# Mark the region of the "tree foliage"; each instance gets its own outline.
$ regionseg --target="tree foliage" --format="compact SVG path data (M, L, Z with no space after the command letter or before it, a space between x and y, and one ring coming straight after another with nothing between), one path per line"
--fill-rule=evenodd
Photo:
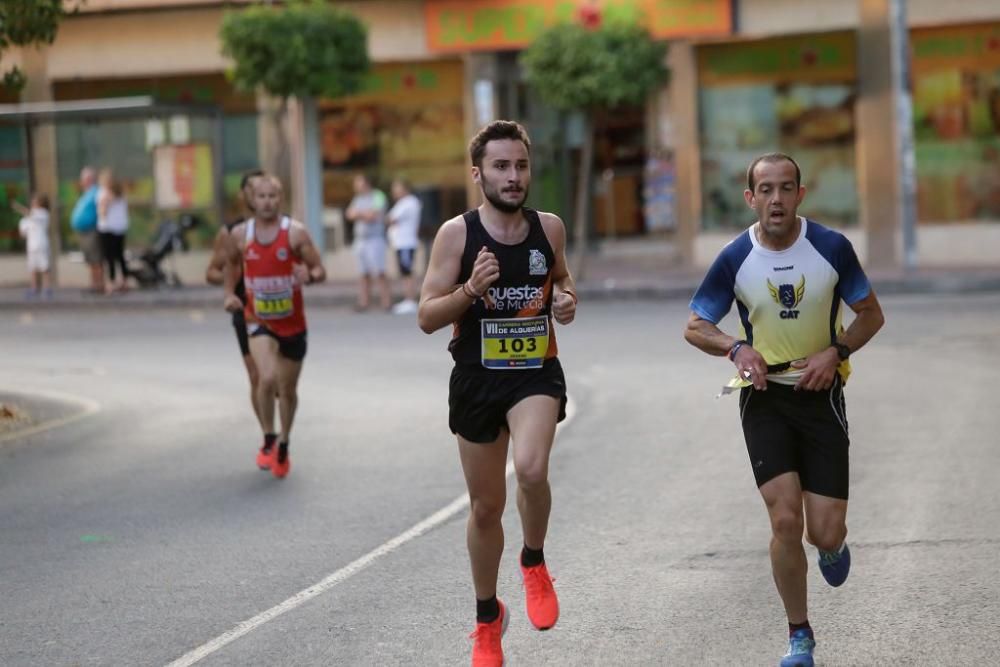
M11 46L29 46L35 44L51 44L56 37L59 21L74 10L75 3L65 3L63 0L1 0L0 5L0 55ZM24 75L17 66L7 70L0 66L3 76L0 84L19 91L27 81Z
M235 66L231 73L234 85L241 90L251 91L260 86L270 94L280 98L315 96L338 97L355 93L360 89L369 68L366 28L356 17L320 1L301 1L290 3L284 7L256 6L224 16L220 33L224 54L234 61Z
M527 80L547 104L557 109L590 111L595 109L642 105L654 90L666 81L668 73L664 63L667 47L665 43L655 41L639 23L619 21L598 26L575 23L559 24L545 31L521 56Z

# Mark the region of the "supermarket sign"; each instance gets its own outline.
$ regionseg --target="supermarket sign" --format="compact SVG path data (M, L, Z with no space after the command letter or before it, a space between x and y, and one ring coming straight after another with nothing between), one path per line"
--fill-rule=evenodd
M546 29L558 23L575 21L582 7L595 3L586 0L480 0L474 3L463 0L427 0L425 4L425 21L429 49L436 52L449 52L520 49L528 45ZM608 20L624 19L642 22L656 39L702 36L726 36L733 32L732 0L595 0L602 14Z
M697 50L700 85L760 84L787 81L797 81L814 83L852 81L856 74L856 43L853 31L820 34L788 36L770 39L699 46Z
M917 73L942 69L960 68L965 69L994 69L1000 67L1000 24L975 24L977 25L937 27L912 30L910 35L913 68Z

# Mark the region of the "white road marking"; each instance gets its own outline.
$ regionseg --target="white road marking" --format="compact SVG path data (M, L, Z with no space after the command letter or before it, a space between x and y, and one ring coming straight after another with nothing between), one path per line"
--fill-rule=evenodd
M320 581L265 611L240 623L233 628L168 664L167 667L189 667L268 622L300 606L306 602L326 592L360 572L377 560L449 520L469 506L469 498L467 492L410 528L329 575ZM571 422L576 413L575 403L569 399L566 410L566 419L557 426L557 432ZM513 460L507 463L505 475L508 479L514 473Z
M21 393L74 403L80 406L81 411L72 415L47 421L25 429L20 429L4 434L0 434L0 445L16 439L22 439L38 433L63 426L97 413L100 409L100 404L91 399L45 390L31 390L22 390Z

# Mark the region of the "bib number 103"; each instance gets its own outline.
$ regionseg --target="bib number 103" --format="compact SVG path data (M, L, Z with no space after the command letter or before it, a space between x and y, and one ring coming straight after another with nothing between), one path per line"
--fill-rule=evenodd
M547 317L543 317L482 320L482 363L485 368L508 370L542 367L546 357L549 343L549 321Z
M520 338L508 339L499 339L499 351L503 354L512 353L533 352L537 352L537 339L532 337L524 339ZM508 349L509 342L509 351Z

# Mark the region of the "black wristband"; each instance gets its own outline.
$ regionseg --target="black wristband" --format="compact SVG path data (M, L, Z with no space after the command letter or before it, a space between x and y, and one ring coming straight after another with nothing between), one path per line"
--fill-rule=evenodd
M748 344L748 340L742 340L742 339L735 342L730 349L727 356L728 356L729 360L734 361L736 354L741 347Z
M838 356L841 361L846 361L850 356L852 352L851 348L845 344L839 342L835 342L832 346L836 348Z

